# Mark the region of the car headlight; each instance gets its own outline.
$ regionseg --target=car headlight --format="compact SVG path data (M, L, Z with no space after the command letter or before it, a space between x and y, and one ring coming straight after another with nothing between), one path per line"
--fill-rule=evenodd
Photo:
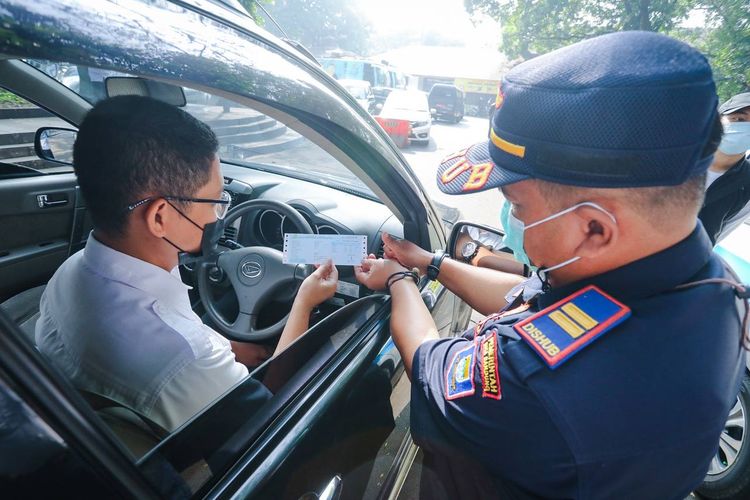
M417 121L415 122L411 122L411 127L414 128L425 126L429 123L426 121Z

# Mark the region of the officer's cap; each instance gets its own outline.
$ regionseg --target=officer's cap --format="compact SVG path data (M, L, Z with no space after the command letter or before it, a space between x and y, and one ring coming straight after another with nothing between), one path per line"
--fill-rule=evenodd
M463 194L493 188L531 178L578 186L615 188L678 185L692 175L706 171L713 157L702 155L715 119L718 102L710 66L702 54L688 45L663 35L649 32L618 32L583 41L522 63L507 73L500 83L489 141L474 145L443 160L438 170L437 181L441 191L451 194Z

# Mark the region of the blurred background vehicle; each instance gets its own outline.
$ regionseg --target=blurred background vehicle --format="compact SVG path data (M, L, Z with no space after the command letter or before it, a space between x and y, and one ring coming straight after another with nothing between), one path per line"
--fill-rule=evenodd
M442 84L434 84L429 93L428 100L429 106L432 112L432 118L442 120L450 121L456 123L460 122L463 118L464 114L464 95L462 91L454 85Z
M427 145L430 139L430 131L432 123L431 113L429 108L427 96L424 92L413 90L393 90L389 95L376 119L396 143L402 148L412 142Z
M319 58L320 63L327 73L337 79L362 80L369 82L374 95L375 103L383 104L392 89L405 89L407 85L407 78L405 74L389 64L385 61L378 62L351 56L325 56Z

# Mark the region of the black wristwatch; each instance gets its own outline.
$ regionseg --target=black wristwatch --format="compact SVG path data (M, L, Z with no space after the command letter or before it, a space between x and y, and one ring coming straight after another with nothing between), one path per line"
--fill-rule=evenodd
M461 253L462 258L464 262L471 264L472 260L476 257L479 251L480 246L477 242L472 240L465 243L462 248Z
M436 251L430 263L427 267L427 277L431 280L437 279L442 261L446 258L447 254L442 251Z

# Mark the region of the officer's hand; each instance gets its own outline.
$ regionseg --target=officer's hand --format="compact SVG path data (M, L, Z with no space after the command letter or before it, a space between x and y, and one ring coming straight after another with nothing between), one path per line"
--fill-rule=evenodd
M372 290L382 290L386 288L386 280L395 272L409 271L395 260L387 259L377 259L371 254L368 258L363 260L361 266L354 266L355 275L356 279L362 284Z
M305 279L300 287L296 300L301 301L304 306L311 309L334 296L338 280L338 270L329 259L327 262L321 265L309 276Z
M418 268L421 274L425 274L426 270L432 259L433 254L406 240L394 239L389 233L383 233L384 250L384 254L387 259L392 259L397 261L402 265L410 269L415 267Z

